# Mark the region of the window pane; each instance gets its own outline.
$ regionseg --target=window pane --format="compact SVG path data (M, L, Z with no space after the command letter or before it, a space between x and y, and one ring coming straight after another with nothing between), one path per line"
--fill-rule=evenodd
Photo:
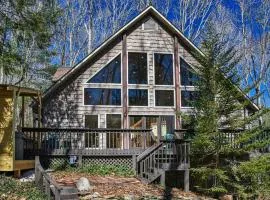
M197 92L195 91L181 91L181 106L184 107L192 107L193 105L194 100L196 100Z
M93 77L86 83L121 83L121 54L120 54L102 69Z
M143 127L143 120L142 116L131 116L129 117L130 123L130 128L133 129L142 129Z
M107 114L106 119L106 127L109 128L114 128L121 129L121 115L119 114Z
M89 132L85 133L85 139L84 137L85 143L85 147L88 148L95 148L99 147L99 137L98 133L92 132ZM85 127L88 128L93 129L97 129L98 127L98 115L85 115Z
M131 84L147 84L148 80L147 82L147 54L145 53L128 53L128 83Z
M98 115L85 115L85 128L96 129L98 128Z
M95 88L85 88L84 91L84 104L87 105L121 105L121 89L113 89Z
M188 86L194 86L196 81L198 80L198 79L197 75L193 72L191 67L181 58L180 59L180 71L181 81L181 85Z
M136 89L129 89L129 105L132 106L148 106L148 90Z
M174 91L172 90L156 90L155 93L155 102L156 106L174 106Z
M173 85L173 59L171 54L154 54L155 72L155 84L160 85Z
M106 142L107 148L120 148L122 143L122 134L118 132L111 131L106 133ZM116 129L121 129L121 115L119 114L107 114L106 119L106 126L107 128Z

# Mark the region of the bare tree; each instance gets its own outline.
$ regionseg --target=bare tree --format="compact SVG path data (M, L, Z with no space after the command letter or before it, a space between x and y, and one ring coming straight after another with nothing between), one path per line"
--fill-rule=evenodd
M242 59L238 67L239 72L243 78L242 84L247 85L255 85L255 92L257 99L257 104L262 106L264 98L269 98L270 91L269 87L270 83L270 35L269 31L270 25L270 12L269 14L270 5L270 1L246 0L239 0L235 3L239 8L227 8L223 5L217 6L215 11L209 17L212 23L218 31L223 39L230 41L228 45L234 46L238 49L239 55Z
M209 18L211 12L213 12L215 8L220 2L220 0L179 0L177 5L174 6L174 12L175 18L174 22L178 27L191 41L195 42L198 38L200 35L205 25Z

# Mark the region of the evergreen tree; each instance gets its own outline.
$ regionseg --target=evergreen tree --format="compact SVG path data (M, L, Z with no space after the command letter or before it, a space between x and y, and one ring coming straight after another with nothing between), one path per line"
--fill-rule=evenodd
M52 52L49 48L51 44L51 39L53 32L53 28L59 12L54 7L52 1L45 1L47 2L36 0L37 1L14 0L0 0L0 78L0 83L6 82L7 83L20 83L24 81L27 83L28 80L24 80L29 74L34 73L45 65L48 65ZM10 80L4 80L4 77L10 77ZM12 80L12 75L15 75L16 78Z
M208 194L214 195L220 195L224 193L237 193L243 196L247 195L251 190L246 189L246 183L239 178L244 176L248 177L251 175L242 173L245 166L249 166L249 162L256 166L256 160L243 160L244 155L257 149L261 148L270 143L270 138L264 140L256 140L264 134L262 126L257 120L267 111L262 109L251 116L244 116L244 111L250 103L250 100L243 95L252 89L252 87L246 89L242 91L239 89L241 81L236 69L240 59L233 47L228 47L227 42L219 42L219 34L217 34L209 24L202 43L202 49L204 55L196 53L194 55L199 63L194 69L199 78L196 84L196 101L192 102L194 106L194 114L195 134L191 144L191 161L192 173L197 189ZM264 173L264 180L266 175L268 173ZM223 130L227 128L227 133ZM258 162L262 163L260 158ZM262 158L263 162L266 159ZM250 178L245 179L250 181Z

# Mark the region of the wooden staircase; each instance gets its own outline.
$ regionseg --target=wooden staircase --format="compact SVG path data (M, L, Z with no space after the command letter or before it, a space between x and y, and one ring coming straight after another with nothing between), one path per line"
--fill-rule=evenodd
M166 171L175 170L184 171L185 175L185 179L184 184L185 190L188 191L188 187L189 183L188 179L190 162L189 164L189 154L190 148L189 141L181 139L182 140L178 140L168 141L164 140L159 143L152 146L146 150L141 154L137 158L137 164L136 169L137 177L143 182L149 184L155 181L160 180L161 185L165 185L165 179Z

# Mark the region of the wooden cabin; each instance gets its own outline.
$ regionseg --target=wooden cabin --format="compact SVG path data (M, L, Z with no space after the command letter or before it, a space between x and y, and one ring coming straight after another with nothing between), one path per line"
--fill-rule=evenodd
M189 70L195 65L199 64L191 54L192 51L202 52L191 42L174 26L154 8L150 6L135 18L113 35L79 63L61 77L43 96L43 122L45 127L63 127L89 128L94 129L101 128L136 129L141 128L148 129L152 129L155 136L161 138L175 129L181 128L184 122L176 114L180 112L188 112L192 110L189 104L194 97L194 81L197 77ZM247 109L250 111L255 111L259 108L251 102ZM247 113L243 111L243 115Z
M25 126L25 100L27 97L35 99L35 101L40 102L41 97L41 93L37 90L17 86L9 85L0 85L0 171L13 171L17 172L18 177L21 170L34 168L34 160L23 160L23 137L19 133L20 129Z
M169 170L175 170L184 171L185 189L188 190L189 156L189 143L181 135L180 128L184 128L184 123L178 115L179 112L191 112L192 108L189 103L194 97L194 81L197 77L190 70L193 66L199 64L191 54L192 50L203 53L191 42L172 24L154 8L150 6L109 38L89 55L57 80L44 94L42 100L43 109L42 116L43 128L30 129L24 128L22 133L30 135L41 145L29 152L35 152L43 158L55 156L55 160L65 159L69 156L75 156L80 165L93 164L121 164L135 168L139 177L147 182L152 182L159 178L163 181L165 172ZM246 110L255 111L259 109L251 101ZM180 141L170 140L171 136L176 134L180 135ZM247 113L243 109L243 116ZM47 164L54 161L46 161Z

